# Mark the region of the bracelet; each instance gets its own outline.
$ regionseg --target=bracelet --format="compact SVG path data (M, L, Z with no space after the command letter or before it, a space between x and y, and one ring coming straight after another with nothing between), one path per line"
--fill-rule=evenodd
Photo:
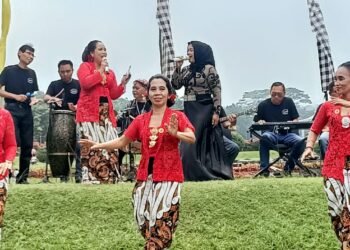
M313 147L311 146L306 146L305 149L310 148L312 151L313 149Z
M216 108L214 106L214 113L215 113L220 116L222 108L219 104Z

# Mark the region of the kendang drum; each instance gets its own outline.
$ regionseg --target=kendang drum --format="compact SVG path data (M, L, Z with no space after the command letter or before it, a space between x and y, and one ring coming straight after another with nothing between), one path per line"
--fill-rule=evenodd
M67 110L51 110L50 121L47 137L47 146L48 160L50 165L52 176L54 177L69 176L70 167L74 159L76 142L76 133L75 112Z

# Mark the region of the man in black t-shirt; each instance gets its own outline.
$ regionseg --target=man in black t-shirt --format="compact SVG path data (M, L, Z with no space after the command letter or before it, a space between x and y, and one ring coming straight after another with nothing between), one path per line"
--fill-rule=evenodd
M51 104L54 110L70 110L75 112L77 103L79 98L80 90L80 85L78 80L72 78L73 70L73 63L69 60L61 60L58 64L58 72L61 79L51 82L44 97L44 101ZM77 183L81 183L81 176L80 153L80 147L78 142L75 149L76 153L76 166L75 179ZM68 176L61 176L61 181L66 182L68 181ZM79 141L77 132L77 142Z
M73 70L73 63L69 60L61 60L58 64L58 72L61 79L51 82L44 97L44 101L53 104L55 110L67 110L76 111L76 105L78 101L80 92L80 85L78 80L72 78Z
M271 85L270 92L271 97L263 101L258 105L257 114L254 118L254 121L262 124L265 122L279 122L298 121L299 115L295 105L292 99L285 96L285 87L283 83L279 82L276 82ZM293 148L291 154L291 160L286 163L284 169L289 175L294 168L296 163L296 162L302 153L305 147L304 143L297 143L303 140L300 136L293 132L284 130L280 131L275 131L272 127L271 130L263 132L259 150L260 152L260 166L262 170L269 165L269 150L271 149L271 145L284 144ZM263 174L268 177L269 171L267 169Z
M30 45L24 45L19 48L18 54L19 62L18 64L5 67L0 76L0 87L5 86L4 90L0 89L0 96L5 97L5 107L11 114L13 118L15 127L17 144L20 148L19 171L16 177L16 183L21 184L28 184L27 178L29 173L31 154L33 143L33 118L31 106L38 102L33 97L35 91L38 91L38 85L35 71L29 68L28 65L34 60L34 48Z

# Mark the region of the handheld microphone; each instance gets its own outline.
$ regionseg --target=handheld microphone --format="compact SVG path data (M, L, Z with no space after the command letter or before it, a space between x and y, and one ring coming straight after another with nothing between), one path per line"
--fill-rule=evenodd
M35 95L35 93L34 92L30 93L32 92L27 92L26 95L28 98L36 96Z
M104 72L108 74L109 72L109 67L107 66L106 65L104 70L106 71ZM105 58L105 62L108 63L106 56Z
M175 57L169 60L171 62L177 62L182 61L189 60L189 57L187 56L178 56L176 57Z

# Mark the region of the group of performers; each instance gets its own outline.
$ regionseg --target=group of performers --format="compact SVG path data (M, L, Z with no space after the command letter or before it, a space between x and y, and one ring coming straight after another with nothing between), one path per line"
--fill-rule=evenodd
M135 80L132 85L134 98L117 121L112 102L124 93L131 74L125 74L118 85L114 70L109 68L106 47L101 41L93 40L85 48L82 55L82 62L77 71L78 80L72 79L73 63L68 60L61 60L58 65L58 71L61 79L51 83L43 99L56 110L69 110L76 113L76 131L78 143L75 150L77 161L75 178L77 183L116 183L123 179L121 165L126 148L133 142L140 143L141 158L137 171L135 188L132 193L135 218L140 231L145 240L145 249L162 249L170 247L179 217L181 183L185 180L193 181L233 179L232 164L239 151L238 145L234 142L226 127L236 125L236 115L227 115L228 123L222 125L220 117L226 116L221 103L221 87L219 75L216 70L213 52L210 46L202 42L192 41L187 44L188 66L183 66L183 60L177 61L175 70L170 80L162 75L154 75L148 80ZM261 168L265 169L269 162L269 152L271 144L282 143L292 148L290 160L286 164L284 169L287 174L291 173L297 160L313 154L313 147L317 137L327 125L329 130L329 144L324 157L324 165L322 170L329 209L335 231L342 245L342 249L350 249L349 194L350 148L348 148L350 120L350 62L343 64L338 68L333 91L338 97L321 105L311 129L305 146L302 138L292 131L265 131L260 142L260 150ZM5 67L0 76L0 85L5 87L0 93L5 99L5 109L0 109L0 226L2 226L7 187L7 179L15 157L17 146L20 147L19 173L16 177L16 184L27 184L31 151L33 142L33 117L31 107L38 102L33 94L38 88L35 71L27 67L34 60L34 47L24 44L18 51L19 64ZM271 97L260 103L254 121L259 123L297 121L299 117L295 104L291 98L286 97L286 89L283 83L276 82L271 85L270 92ZM184 112L169 108L174 104L176 95L175 90L185 86L184 105ZM122 136L118 135L117 125L122 128ZM62 176L61 181L67 181L68 176ZM270 176L267 168L263 175Z

